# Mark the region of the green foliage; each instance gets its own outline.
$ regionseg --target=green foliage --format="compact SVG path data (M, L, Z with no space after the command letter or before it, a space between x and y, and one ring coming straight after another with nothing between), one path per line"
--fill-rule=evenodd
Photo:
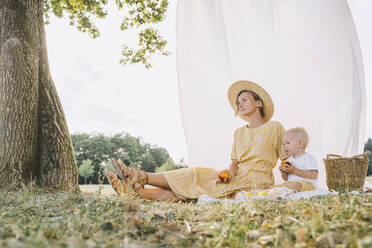
M135 27L139 27L140 25L147 24L152 24L157 23L163 21L168 5L168 0L115 0L118 7L120 9L127 5L128 9L128 16L124 17L121 25L121 29L124 30Z
M365 145L364 150L365 151L370 151L371 153L369 156L369 164L368 168L367 175L368 176L372 175L372 141L371 137L370 139L369 137Z
M243 202L231 204L227 203L207 204L183 203L151 202L126 196L99 197L96 193L82 194L71 193L31 191L26 188L22 191L7 191L0 188L0 247L145 247L372 247L372 197L367 195L351 194L330 195L308 199L286 201L282 200L270 201L252 199Z
M103 8L107 4L107 0L44 0L44 13L45 23L48 24L50 20L50 14L52 13L56 16L62 18L66 13L68 16L70 25L76 26L79 31L86 32L93 38L99 37L99 32L96 26L92 23L91 18L93 15L97 18L104 18L107 14Z
M140 169L141 169L148 172L155 172L156 166L155 160L154 160L149 152L146 152L146 153L142 155L140 163Z
M103 169L113 173L116 174L116 172L114 168L113 163L111 159L107 159L106 161L102 163L102 167Z
M160 166L168 159L169 155L166 149L155 146L145 143L138 137L134 137L126 133L121 133L110 136L106 136L102 134L98 134L92 135L84 133L71 134L72 143L73 145L78 166L80 166L84 160L90 159L94 168L94 175L90 178L92 178L93 183L98 183L99 172L101 171L102 167L108 168L112 167L110 160L111 158L120 159L128 166L142 169L148 172L154 172L156 168ZM82 183L82 178L78 180Z
M157 172L162 172L169 171L181 168L182 168L184 167L180 165L176 165L174 161L173 161L171 157L170 156L162 166L157 168L156 171Z
M156 164L156 167L158 167L162 165L166 162L169 157L169 154L166 149L157 147L153 147L155 148L150 148L149 152L150 152L151 157L152 157Z
M119 8L126 4L128 7L128 16L125 16L121 25L121 30L126 30L132 28L137 28L141 26L145 26L151 24L155 24L163 21L167 10L168 4L168 0L116 0ZM147 69L151 68L152 64L149 62L152 55L158 52L164 56L168 56L169 52L165 50L167 43L162 37L157 29L149 25L138 33L139 40L137 49L129 48L125 43L122 47L122 54L123 58L119 62L124 65L140 63L144 64Z
M124 43L122 51L123 58L119 62L124 65L129 64L141 63L147 68L151 68L152 65L150 61L152 56L156 53L167 56L169 53L166 49L167 42L162 37L159 32L154 26L163 21L168 7L168 0L114 0L118 9L123 10L123 20L120 26L121 30L125 30L134 29L138 30L138 38L139 36L138 48L130 48ZM100 33L98 29L92 21L92 17L101 18L105 18L107 15L105 8L108 2L107 0L44 0L44 13L45 23L48 24L50 20L50 15L53 14L58 17L68 16L70 25L76 26L79 31L86 32L93 38L99 37Z
M169 52L164 50L166 45L167 45L167 41L163 40L159 33L157 29L151 28L147 28L144 30L139 32L139 41L137 50L130 48L126 45L122 45L122 54L123 58L119 62L124 65L128 64L133 64L140 63L144 64L147 69L151 68L152 64L148 62L153 54L155 54L158 50L163 56L168 56Z
M94 173L94 169L92 165L92 161L88 159L89 160L83 160L82 163L79 168L79 175L85 179L85 184L87 179L87 178L91 177Z

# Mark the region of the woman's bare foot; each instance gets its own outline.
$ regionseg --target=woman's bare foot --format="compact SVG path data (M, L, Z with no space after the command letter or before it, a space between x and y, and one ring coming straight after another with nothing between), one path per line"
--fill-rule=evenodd
M112 187L116 193L120 196L121 194L125 194L127 191L127 185L116 177L116 175L108 171L105 171L105 174Z
M136 192L140 189L144 189L144 185L148 183L148 177L146 173L138 169L134 168L127 167L121 160L116 161L115 159L112 159L113 164L116 169L121 171L121 175L123 180L126 181L127 186L133 191Z

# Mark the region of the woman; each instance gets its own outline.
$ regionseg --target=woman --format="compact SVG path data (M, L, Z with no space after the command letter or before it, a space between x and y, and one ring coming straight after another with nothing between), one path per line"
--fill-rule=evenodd
M261 87L253 82L245 81L238 81L231 85L228 91L229 102L235 111L235 114L246 120L249 124L237 129L234 134L234 142L231 154L231 163L228 168L228 178L224 179L220 179L216 170L209 168L184 168L163 173L147 173L134 168L127 167L120 161L113 160L114 164L117 168L119 174L126 183L122 182L112 173L106 172L108 178L115 191L119 194L126 191L127 187L144 199L157 200L168 200L172 201L196 199L203 194L207 194L213 197L227 197L237 191L268 187L274 184L273 170L279 157L283 158L281 137L285 130L280 123L273 121L269 121L274 112L274 108L272 100L269 94ZM144 188L145 183L159 188Z

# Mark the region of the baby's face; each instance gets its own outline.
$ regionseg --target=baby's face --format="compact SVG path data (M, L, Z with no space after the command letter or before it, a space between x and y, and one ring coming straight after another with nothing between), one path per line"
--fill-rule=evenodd
M298 152L298 139L294 134L290 133L285 133L283 139L284 151L287 155L292 156Z

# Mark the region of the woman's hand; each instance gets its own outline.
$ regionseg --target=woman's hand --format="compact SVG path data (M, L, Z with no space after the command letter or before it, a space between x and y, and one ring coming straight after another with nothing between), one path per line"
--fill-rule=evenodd
M220 171L218 173L218 178L217 182L220 183L228 183L232 180L233 176L233 172L228 169Z
M218 178L217 183L228 183L232 180L235 175L236 177L239 168L238 165L239 164L238 160L233 159L228 169L218 172Z

